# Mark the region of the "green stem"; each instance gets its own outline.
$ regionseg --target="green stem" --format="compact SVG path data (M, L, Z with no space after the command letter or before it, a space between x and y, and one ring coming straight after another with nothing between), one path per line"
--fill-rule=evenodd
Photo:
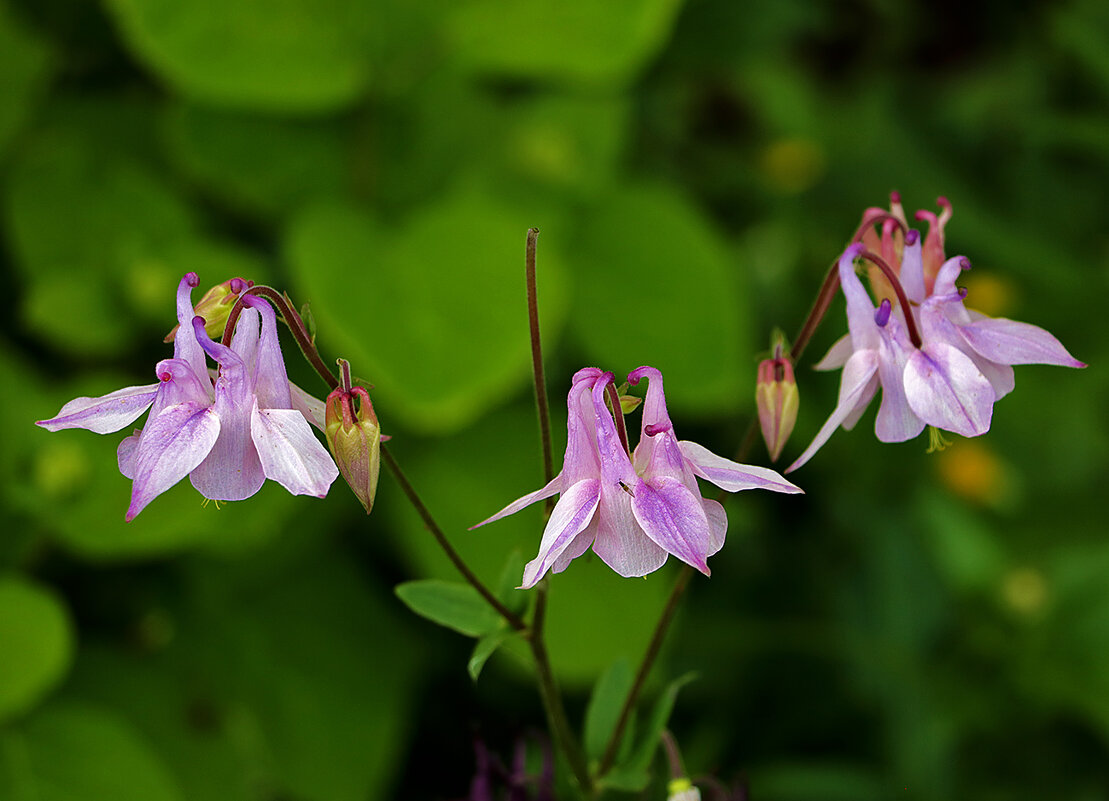
M425 526L431 533L454 566L466 580L499 615L516 631L525 631L528 627L522 618L504 606L471 570L450 543L388 449L382 445L381 454L386 464L408 499L421 518Z
M791 362L796 364L815 331L825 315L839 287L838 259L831 264L812 307L792 345L789 355Z
M652 667L659 653L678 604L693 573L693 568L687 565L683 565L676 579L669 598L657 623L651 640L641 662L632 686L621 709L616 725L607 743L605 751L596 773L597 778L604 776L611 768L615 760L628 721Z
M586 798L593 798L595 791L584 754L569 724L561 696L554 678L543 638L547 596L547 583L544 578L536 587L537 596L531 628L526 635L536 666L539 689L544 708L553 737L566 758L580 790Z
M525 261L526 285L531 349L534 384L542 448L544 479L544 485L549 484L554 477L550 420L540 333L536 275L536 248L539 229L531 227L527 233ZM547 498L544 505L547 518L551 514L554 504L553 498Z

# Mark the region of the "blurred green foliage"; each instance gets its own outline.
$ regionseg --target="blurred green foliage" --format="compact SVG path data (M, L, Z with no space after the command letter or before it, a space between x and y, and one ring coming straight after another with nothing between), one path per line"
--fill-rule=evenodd
M0 798L15 801L333 801L464 796L475 732L503 755L542 715L518 641L493 631L479 645L411 614L392 591L406 579L458 580L388 476L368 520L341 484L323 501L290 497L272 483L248 502L206 508L186 481L125 525L129 484L116 470L116 437L34 428L70 398L148 382L173 319L173 288L188 269L207 287L237 274L280 287L312 311L324 357L344 356L374 388L375 407L398 458L454 542L482 577L518 604L501 571L533 557L543 520L534 510L470 533L465 529L542 482L532 408L522 270L525 229L538 225L540 306L557 433L571 373L588 362L621 374L645 362L662 368L680 435L732 453L753 409L755 365L774 325L793 331L864 208L900 189L910 212L946 194L955 206L947 250L972 258L968 303L1053 330L1091 369L1017 368L1017 390L996 406L991 434L926 457L924 442L879 445L866 417L795 476L807 496L733 498L728 544L691 588L638 717L647 731L673 700L675 678L695 669L670 721L691 773L747 782L759 801L1109 798L1109 546L1100 495L1109 472L1109 342L1096 323L1109 283L1109 234L1102 209L1109 172L1109 15L1101 1L892 3L885 0L458 0L281 0L0 0L0 263L9 299L0 327L0 498ZM613 697L646 644L674 572L625 581L586 557L552 580L547 632L554 665L594 759L613 717ZM802 406L791 459L834 406L838 378L805 369L798 369ZM837 303L813 344L813 357L845 329ZM324 388L299 364L293 378L320 395Z

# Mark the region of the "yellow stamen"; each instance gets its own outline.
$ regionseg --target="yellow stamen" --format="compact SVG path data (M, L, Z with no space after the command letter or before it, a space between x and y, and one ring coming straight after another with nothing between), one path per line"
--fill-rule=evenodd
M209 499L205 498L202 504L202 508L207 508L210 501L214 504L216 510L218 511L221 507L221 501L214 499Z
M952 444L950 440L946 439L938 429L929 425L929 446L926 453L930 454L943 451Z

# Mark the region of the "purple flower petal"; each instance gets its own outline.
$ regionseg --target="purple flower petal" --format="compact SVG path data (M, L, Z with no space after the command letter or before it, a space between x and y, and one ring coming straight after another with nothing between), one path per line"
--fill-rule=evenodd
M199 408L194 404L187 403L168 407L147 422L140 442L134 455L134 477L131 502L125 518L129 522L155 497L171 487L191 472L207 457L218 437L221 429L221 421L210 408Z
M898 321L891 319L882 334L879 355L879 374L882 391L882 401L875 422L875 434L881 442L901 442L917 437L922 431L925 424L912 410L908 403L903 383L904 369L910 354L915 351Z
M256 399L251 416L251 434L265 476L279 483L292 494L325 497L332 482L338 477L339 471L328 452L313 434L308 423L300 412L289 409L260 409Z
M975 366L971 359L954 347L942 342L930 342L910 356L905 373L905 388L908 401L913 411L927 424L968 437L978 436L989 430L995 394L989 382Z
M220 500L242 500L256 493L264 482L265 476L251 434L251 413L254 402L244 360L233 348L212 341L206 334L200 318L196 317L193 322L197 337L202 347L221 366L215 388L215 400L213 408L221 423L219 436L209 455L190 475L191 483L204 497Z
M955 282L963 271L965 266L970 263L962 256L956 256L946 260L938 270L932 289L932 298L942 297L959 293Z
M206 393L210 395L212 390L212 381L208 374L205 354L196 337L192 322L195 313L191 298L191 290L199 284L198 276L191 272L184 275L179 284L176 296L176 311L179 326L174 337L174 358L183 360L187 364L199 383L204 387Z
M563 572L573 560L584 554L588 550L595 540L598 528L598 514L594 514L593 520L578 534L572 540L561 552L559 556L551 563L550 572L555 574Z
M712 556L722 548L725 541L728 524L727 516L723 507L719 502L703 498L702 503L709 523L710 535L708 542L708 556Z
M644 376L650 380L643 405L640 440L634 451L633 462L635 471L649 482L658 477L668 476L681 482L692 491L696 491L696 485L690 468L681 452L667 411L662 374L655 367L643 366L628 375L629 384L636 385Z
M261 314L261 334L258 341L254 391L260 407L264 409L292 409L289 382L279 344L275 313L270 303L263 299L252 295L245 295L243 299L245 305L255 309Z
M577 536L589 525L600 501L600 482L596 478L576 483L563 493L555 507L544 531L537 557L525 566L521 588L526 589L533 587Z
M837 406L808 447L797 460L784 471L786 475L804 465L830 437L845 420L868 404L876 392L879 384L878 374L878 353L873 350L861 350L853 354L844 367L842 375Z
M854 260L862 249L862 245L857 243L848 247L840 258L838 267L841 285L846 299L848 323L852 344L856 351L863 349L877 349L879 339L878 328L874 322L875 307L855 271Z
M604 373L592 387L591 397L594 411L595 436L597 455L600 461L600 472L602 480L609 486L615 486L620 483L630 487L635 485L640 479L632 467L629 455L625 452L616 430L614 421L604 402L606 386L614 381L611 373Z
M790 494L803 493L803 490L784 478L774 470L762 467L740 464L715 454L700 444L690 441L680 441L681 451L693 466L693 472L698 476L729 492L736 492L751 489L763 489Z
M117 448L117 463L120 471L123 476L129 479L133 479L135 475L135 459L138 445L141 439L142 429L135 429L133 434L123 439Z
M923 303L926 297L922 252L922 242L919 235L912 245L906 244L902 254L899 278L909 300L918 304Z
M472 530L508 516L517 512L538 501L543 500L560 492L563 482L561 472L552 481L542 488L517 499L492 516L481 522L472 526L467 530Z
M159 384L124 388L96 398L80 397L66 403L54 418L35 422L40 426L50 431L77 428L82 428L101 434L114 432L132 423L148 409L154 401Z
M661 567L668 557L667 551L649 538L637 521L632 510L632 496L618 485L614 487L602 487L602 498L597 512L596 533L592 549L610 568L623 577L637 577L645 575ZM637 493L642 481L630 490Z
M671 554L695 568L707 576L711 573L706 562L712 537L707 516L701 498L678 480L665 476L653 481L650 485L640 482L631 501L631 507L636 519L648 537Z
M1006 365L1029 364L1046 364L1073 367L1086 367L1084 363L1074 359L1056 337L1044 329L1034 325L1002 318L978 319L960 328L960 332L970 347L990 361Z
M292 408L300 412L313 426L322 431L325 427L325 417L326 411L325 402L313 396L290 381L289 385Z
M852 343L850 334L846 334L834 343L825 355L818 363L813 366L813 370L825 371L837 369L843 366L854 352L854 347Z

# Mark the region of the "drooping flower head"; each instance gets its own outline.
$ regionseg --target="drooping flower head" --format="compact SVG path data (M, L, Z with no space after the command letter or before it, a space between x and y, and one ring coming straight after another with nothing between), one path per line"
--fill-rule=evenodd
M158 384L126 388L98 398L79 398L66 404L54 418L36 423L52 431L68 428L86 428L97 433L110 433L130 424L149 408L147 425L122 441L117 452L120 471L133 481L132 496L126 519L131 520L153 499L189 474L194 486L206 499L240 500L256 493L266 478L275 479L293 493L323 496L339 471L309 428L308 419L322 429L322 404L288 382L279 345L274 311L266 300L247 294L230 347L213 341L206 332L204 318L194 315L190 295L198 280L195 272L183 276L177 291L178 328L174 338L174 357L157 363ZM214 384L207 368L206 354L220 366Z
M806 450L785 472L789 472L806 463L839 426L851 429L881 386L883 397L874 430L882 442L901 442L918 436L926 425L968 437L981 435L990 429L993 404L1014 387L1012 365L1038 363L1084 368L1048 331L1029 324L1000 318L994 319L964 307L966 292L955 285L956 277L971 265L964 256L944 260L943 228L952 215L950 203L940 197L941 216L919 211L916 218L929 220L932 226L924 243L916 230L907 230L900 238L893 232L905 217L895 196L891 214L867 212L859 239L845 250L838 263L839 280L846 299L849 334L835 343L816 369L844 368L837 407ZM871 270L871 288L879 303L876 307L856 273L856 262L862 260ZM881 240L867 223L882 222ZM867 249L876 240L885 257Z
M704 478L731 492L756 487L791 493L802 491L770 469L740 465L717 456L696 443L677 441L666 407L661 373L652 367L640 367L627 377L633 386L646 376L650 381L643 407L641 439L631 456L621 441L612 415L604 398L615 377L596 368L584 368L574 375L568 398L568 441L562 471L545 487L518 499L474 528L514 513L535 502L559 494L559 498L542 536L538 556L525 567L522 587L533 587L547 571L560 572L589 548L622 577L641 576L659 569L671 554L708 575L707 558L722 548L728 522L721 504L701 498L695 477Z

